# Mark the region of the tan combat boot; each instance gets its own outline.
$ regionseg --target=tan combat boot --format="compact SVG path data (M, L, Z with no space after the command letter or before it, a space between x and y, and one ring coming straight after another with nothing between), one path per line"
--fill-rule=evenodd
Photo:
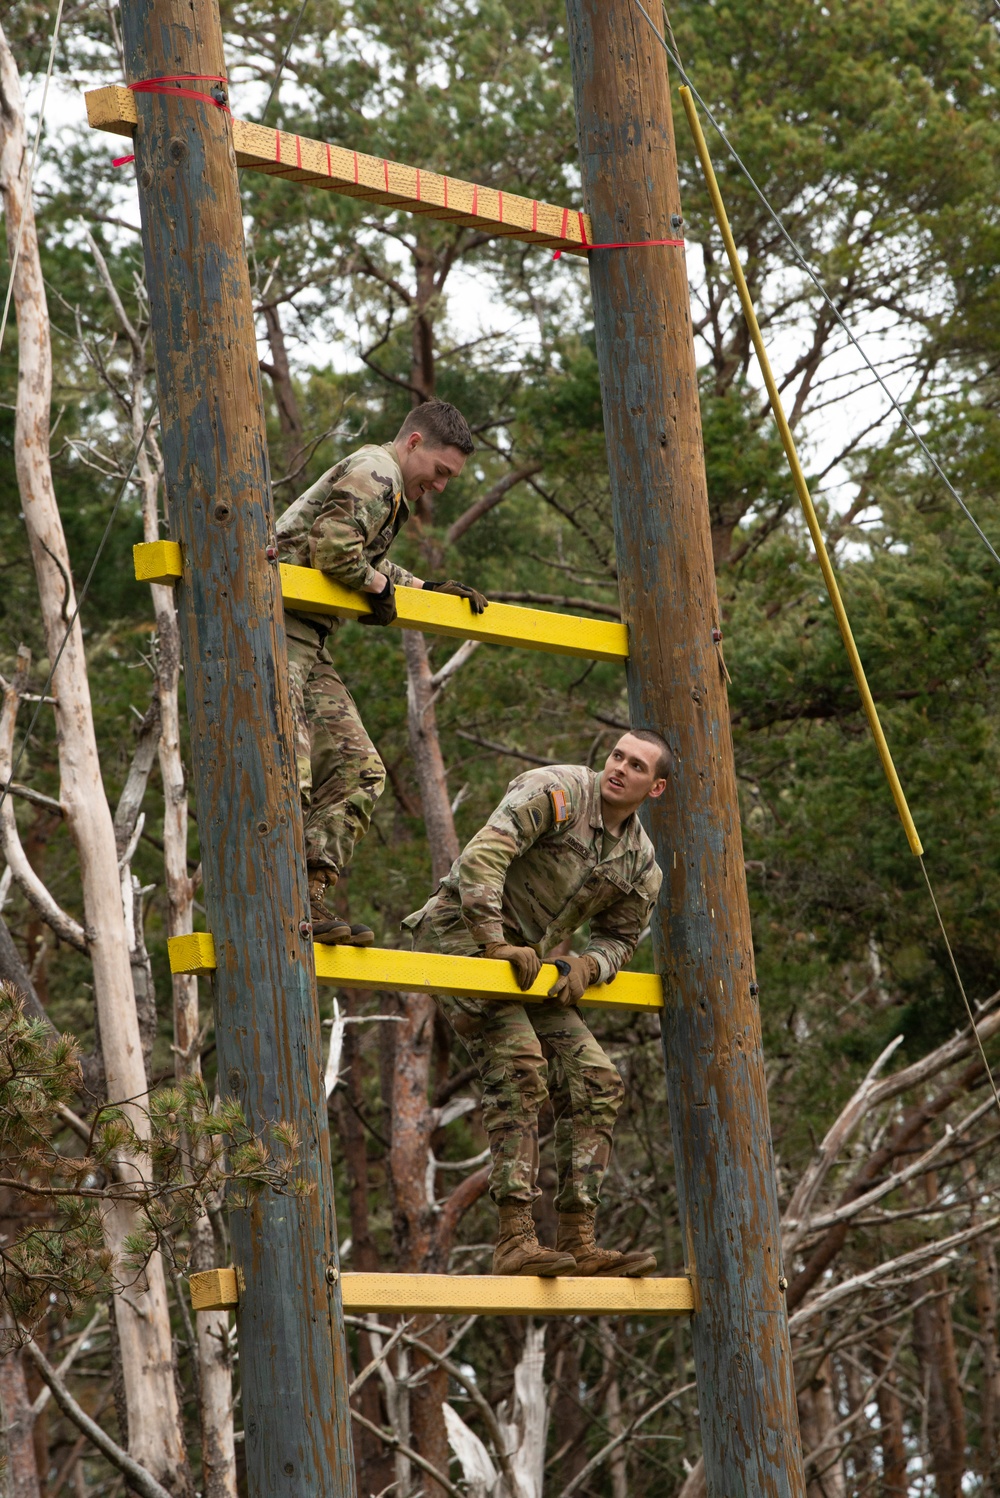
M326 867L310 866L308 870L310 915L314 940L324 944L341 944L350 940L351 927L325 905L325 895L328 887L336 883L336 876Z
M500 1228L494 1254L492 1271L493 1275L536 1276L548 1277L574 1272L575 1262L571 1254L548 1249L540 1245L537 1240L530 1204L516 1200L499 1206Z
M572 1255L575 1263L574 1273L581 1276L636 1277L652 1273L656 1268L656 1258L652 1253L645 1251L619 1252L598 1247L595 1240L596 1208L575 1213L560 1213L558 1217L557 1250Z
M313 866L308 869L311 918L314 940L323 944L362 946L368 946L374 944L374 932L364 924L349 925L326 906L325 892L337 884L337 874L330 868Z

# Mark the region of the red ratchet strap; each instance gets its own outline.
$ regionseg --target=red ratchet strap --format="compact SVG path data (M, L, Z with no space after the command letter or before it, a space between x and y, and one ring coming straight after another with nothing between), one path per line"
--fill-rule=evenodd
M170 86L181 82L200 81L213 82L221 88L227 87L227 80L219 74L209 75L182 74L184 75L164 75L154 78L134 82L126 86L133 92L161 93L177 97L191 98L204 102L209 102L215 107L230 113L228 103L213 98L212 94L185 88L178 88ZM113 159L112 165L117 168L135 161L134 153Z
M593 243L583 240L579 248L583 250L600 250L656 246L684 247L685 243L684 239L649 239L650 240L601 243ZM553 259L558 261L564 252L560 249L555 251Z
M216 107L230 112L227 103L216 100L210 94L186 88L176 88L168 86L179 82L200 81L212 82L223 88L227 87L227 80L219 74L209 75L181 74L183 75L165 75L149 79L137 81L127 85L131 92L161 93L173 96L190 98L211 103Z

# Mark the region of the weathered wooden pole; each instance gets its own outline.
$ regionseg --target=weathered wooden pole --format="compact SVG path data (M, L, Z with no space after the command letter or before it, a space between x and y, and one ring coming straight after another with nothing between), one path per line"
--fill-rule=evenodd
M786 1498L805 1493L782 1274L778 1212L727 694L716 634L719 625L687 279L682 249L645 247L591 252L590 273L607 438L623 616L631 631L628 679L631 722L664 730L677 758L667 795L651 809L650 828L666 879L653 937L666 997L663 1035L682 1227L696 1295L693 1335L708 1491L712 1498ZM632 0L567 0L585 203L592 216L594 243L676 238L680 204L665 55Z
M226 75L217 0L121 0L127 79L136 89L135 149L171 534L183 547L184 575L177 592L206 908L218 955L214 998L219 1090L239 1098L254 1129L285 1121L299 1133L301 1195L262 1194L251 1207L230 1212L233 1252L240 1288L240 1367L249 1489L254 1498L350 1498L355 1492L330 1159L301 819L293 750L278 569L267 553L273 541L273 514L253 315L230 119L209 92Z

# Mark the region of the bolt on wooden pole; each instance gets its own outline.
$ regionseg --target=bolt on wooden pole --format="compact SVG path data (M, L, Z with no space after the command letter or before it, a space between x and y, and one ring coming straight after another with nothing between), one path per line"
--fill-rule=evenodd
M709 1498L797 1498L805 1492L780 1254L779 1221L733 754L719 628L689 295L682 249L645 247L591 252L590 274L608 450L622 609L631 640L627 671L631 722L665 732L677 759L666 796L650 808L649 824L665 879L654 932L657 965L664 982L663 1036L681 1218L696 1305L692 1328ZM680 203L665 55L631 0L567 0L585 204L597 243L676 237Z
M297 788L278 569L268 558L273 516L254 324L229 113L208 92L226 74L218 4L211 0L122 0L121 12L128 82L199 75L136 92L135 149L171 533L185 556L178 599L206 909L218 956L213 995L220 1092L237 1097L257 1131L285 1121L298 1133L300 1194L262 1193L250 1207L230 1212L234 1262L240 1283L239 1339L245 1449L251 1498L355 1498L347 1371L301 813Z

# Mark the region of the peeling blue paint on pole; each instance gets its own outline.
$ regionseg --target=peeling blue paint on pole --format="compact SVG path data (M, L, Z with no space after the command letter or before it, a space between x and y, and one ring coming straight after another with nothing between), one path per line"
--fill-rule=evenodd
M303 1195L262 1194L251 1207L230 1213L233 1254L240 1284L239 1339L246 1458L251 1498L354 1498L355 1492L328 1128L310 927L302 824L295 768L278 571L265 556L273 535L273 514L255 333L230 118L208 95L214 79L225 78L219 10L211 0L121 0L122 24L129 82L208 74L159 91L137 91L136 160L171 534L183 546L184 576L177 589L206 908L218 955L213 997L220 1091L239 1098L254 1129L286 1121L297 1130Z
M590 252L590 273L609 460L622 609L631 640L627 671L631 723L665 733L677 761L665 797L650 805L648 823L666 879L654 927L654 949L665 992L663 1036L682 1229L698 1307L691 1321L709 1498L800 1498L805 1491L780 1255L779 1220L725 677L717 637L720 621L714 572L689 296L682 249L645 247ZM665 56L631 0L567 0L585 203L596 244L676 237L680 206Z

